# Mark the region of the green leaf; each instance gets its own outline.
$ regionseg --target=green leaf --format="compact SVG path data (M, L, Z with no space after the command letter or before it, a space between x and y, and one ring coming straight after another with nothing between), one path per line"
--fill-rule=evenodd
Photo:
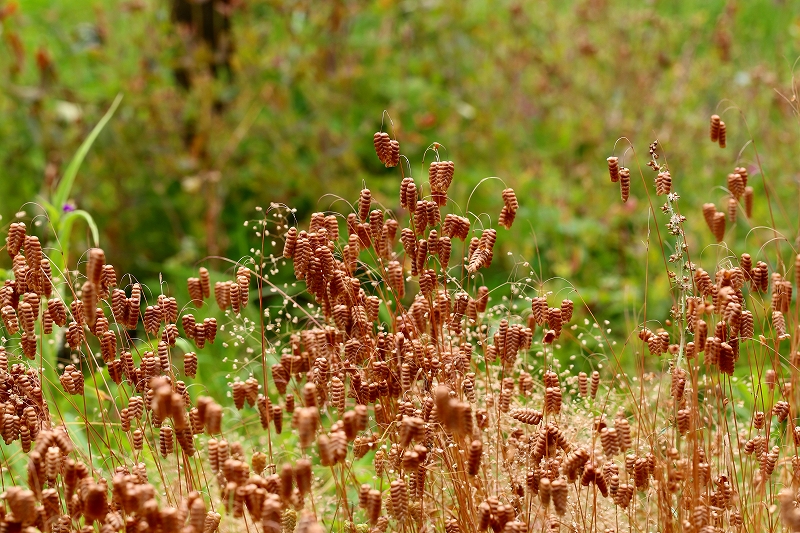
M81 145L70 162L59 184L53 197L53 204L57 209L61 210L68 199L77 174L78 170L89 150L98 136L115 112L122 99L122 95L120 92L117 96L109 109Z
M37 201L45 210L52 226L55 230L58 226L60 219L61 209L58 209L45 198L41 196L39 196Z
M56 264L58 268L63 269L68 263L68 259L69 241L72 227L77 217L85 220L92 234L93 247L99 247L99 233L98 228L92 216L87 212L83 210L75 210L64 215L60 222L57 236L62 252L62 261Z

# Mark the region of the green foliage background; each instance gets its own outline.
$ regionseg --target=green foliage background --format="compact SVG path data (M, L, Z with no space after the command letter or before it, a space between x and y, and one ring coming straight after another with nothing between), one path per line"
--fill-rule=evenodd
M384 206L396 208L400 171L381 167L371 143L386 109L418 183L427 175L422 153L433 140L442 143L457 169L451 196L463 207L479 180L494 175L516 189L522 207L512 232L500 231L501 258L487 275L495 284L508 278L516 260L529 260L544 280L559 275L571 280L598 315L619 322L642 297L647 278L666 289L666 276L645 273L647 232L654 230L639 173L634 169L632 200L622 205L617 187L608 182L604 158L625 152L627 136L643 156L650 141L660 139L688 222L691 247L712 260L717 253L699 211L703 201L723 202L725 176L737 162L751 167L756 160L751 134L780 207L775 210L777 226L792 228L796 210L796 125L791 104L793 65L800 51L800 4L775 0L630 2L594 0L536 2L469 0L450 2L431 0L235 2L231 22L234 48L231 75L212 76L208 68L209 50L195 44L171 22L168 0L89 1L0 0L2 39L0 62L0 209L5 225L25 203L50 194L78 146L120 92L124 101L82 165L71 200L96 218L107 257L121 270L154 281L160 271L179 272L210 255L240 259L256 244L244 224L256 206L278 201L297 208L299 219L329 208L337 196L353 203L365 182ZM502 186L491 181L480 186L469 208L497 220ZM727 240L756 255L763 240L742 219ZM716 111L728 122L728 149L721 150L707 140L708 117ZM757 195L753 226L770 223L760 177L751 179ZM193 88L185 90L175 82L174 69L179 65L190 70ZM664 319L669 301L652 302ZM650 248L651 260L661 261L656 239ZM211 266L224 271L229 265L211 260ZM27 204L28 217L38 208Z

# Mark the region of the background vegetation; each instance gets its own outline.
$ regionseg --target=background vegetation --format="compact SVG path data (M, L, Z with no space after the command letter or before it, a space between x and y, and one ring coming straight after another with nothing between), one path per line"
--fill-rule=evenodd
M699 215L701 202L723 200L721 168L732 168L751 131L772 187L794 183L794 133L790 128L793 62L799 51L800 6L775 0L733 1L608 2L600 0L564 2L462 1L218 2L212 18L195 3L192 21L212 21L218 38L213 47L172 14L176 3L165 0L69 2L1 1L2 41L0 95L0 212L7 216L38 195L48 197L78 146L119 93L125 97L117 113L95 143L78 176L70 201L93 215L102 231L101 244L119 269L153 281L164 266L184 267L209 256L244 257L254 244L243 224L257 206L280 201L297 208L299 220L328 207L339 196L353 203L364 180L386 207L397 207L398 172L381 167L370 142L387 109L404 153L417 154L411 174L420 179L428 169L417 165L427 145L440 140L457 167L451 197L462 203L482 178L496 175L515 188L521 200L520 224L499 239L519 241L514 251L538 266L542 277L567 276L605 317L618 321L628 305L640 301L645 285L640 236L648 221L639 182L634 181L632 202L620 204L616 188L607 186L604 158L627 148L614 140L625 135L641 148L658 138L670 164L691 234L708 240L689 244L702 247L713 242ZM706 140L708 116L716 111L728 122L729 149L722 150ZM477 194L469 206L474 212L499 213L500 195ZM489 276L505 279L516 256L496 262ZM766 202L757 202L754 221L768 224ZM750 167L756 160L752 144L742 151L740 163ZM750 229L740 222L728 242L745 239Z
M175 428L193 404L227 409L225 427L205 427L275 463L297 460L293 430L271 439L297 399L308 409L322 402L324 429L341 442L341 424L313 389L337 388L336 412L342 419L347 403L363 405L361 371L379 388L400 380L391 397L418 397L372 409L379 433L362 435L390 454L416 421L404 420L434 401L441 420L459 420L457 454L450 458L450 430L424 441L437 449L422 470L405 463L393 486L406 475L425 493L425 469L446 471L470 449L469 464L453 468L452 481L481 462L483 443L495 478L485 486L521 510L539 488L539 455L522 481L515 449L535 443L509 420L548 429L551 416L594 458L602 445L609 479L620 451L602 432L601 414L636 435L634 463L625 458L627 489L638 488L629 523L688 524L702 532L707 519L734 527L767 523L776 531L778 488L800 485L800 425L795 432L799 358L797 305L790 314L792 280L800 280L797 210L795 58L799 56L800 7L787 1L669 2L347 1L311 2L148 0L78 2L0 0L0 216L0 229L18 231L22 220L41 239L7 244L16 270L0 270L5 296L1 345L38 363L10 367L6 388L42 407L47 397L88 465L105 476L132 457L159 472L192 455L193 436L174 449L159 414L126 428L134 400L160 388L157 410L174 401ZM478 285L492 288L490 307L464 336L480 347L472 364L446 331L448 292L417 298L409 311L428 344L404 348L394 333L403 330L418 281L410 281L405 303L384 290L403 286L402 268L383 285L382 262L396 257L384 250L380 262L366 250L356 267L335 262L316 247L317 263L298 251L293 268L268 252L281 249L287 227L308 228L311 213L330 210L345 218L365 185L373 192L362 211L380 207L398 218L400 178L411 174L424 188L433 144L456 168L447 211L469 215L475 236L499 224L502 189L513 187L521 204L513 230L500 229L492 267L448 286L477 318ZM113 318L126 359L126 382L106 331L94 328L106 366L99 365L96 342L78 338L83 325L53 331L43 314L39 344L29 300L45 288L25 285L51 265L58 297L95 309L94 294L115 285L92 276L101 263L96 245L121 276ZM349 508L360 482L376 481L379 503L387 494L381 467L349 469L346 434L340 468L313 490L330 498L336 531L364 513ZM744 165L757 195L752 216L739 216L718 246L700 214L705 201L727 210L726 175ZM26 456L25 434L11 401L4 415L3 483L17 484L42 457ZM186 291L199 266L210 268L210 283L236 282L245 311L219 309ZM359 365L358 337L398 343L388 379L381 364L342 367L338 348ZM600 512L575 483L575 510L587 531L619 520L616 506ZM671 171L674 195L655 197L644 147L657 138L662 168ZM409 159L397 170L380 165L371 140L376 130L389 131ZM367 291L379 293L362 315L332 274L352 276L357 268ZM623 204L605 163L612 154L633 169L632 199ZM477 530L478 500L460 488L442 509L460 509L463 530ZM329 331L313 328L321 312L312 302L340 290ZM216 488L197 476L214 513L230 497L227 471ZM189 320L188 310L220 327L218 341L206 347ZM408 510L419 525L427 515L454 533L453 522L435 508L413 501ZM727 149L708 141L709 116L717 112L727 122ZM796 495L781 492L783 523L800 532ZM158 318L152 305L159 293L175 297L181 315ZM708 268L679 289L667 276L685 274L684 257ZM192 379L184 396L161 381L147 383L151 372ZM161 320L184 330L172 353L159 333ZM316 366L295 374L288 395L278 384L299 358ZM168 506L186 504L180 479L173 488L162 480ZM143 311L145 329L121 326L119 318ZM43 408L24 425L49 427L51 412ZM530 526L551 524L545 497ZM317 423L293 428L309 448ZM75 158L97 134L73 184ZM673 265L665 260L685 237L689 245ZM597 483L600 464L591 461L582 476ZM393 501L391 515L402 525L407 511ZM313 467L329 449L321 432ZM294 531L293 510L286 507L283 528ZM266 268L270 281L262 301L259 276ZM738 441L730 461L718 445ZM10 342L18 314L25 334ZM198 448L210 454L212 439L197 438ZM145 289L142 303L130 286L139 280ZM253 411L242 409L245 382L249 397ZM469 401L452 403L449 389ZM663 227L674 213L671 237ZM297 209L266 209L277 202ZM448 389L431 390L434 378ZM651 474L660 488L647 489Z

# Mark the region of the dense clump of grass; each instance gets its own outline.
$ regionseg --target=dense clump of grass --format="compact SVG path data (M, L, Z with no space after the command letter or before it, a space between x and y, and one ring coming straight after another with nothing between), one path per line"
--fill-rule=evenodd
M655 224L646 241L664 250L661 266L669 279L670 316L652 317L643 306L636 329L620 336L591 313L577 289L543 279L528 262L520 261L506 285L484 286L481 273L493 263L498 230L485 221L510 229L524 198L491 180L480 185L482 193L494 187L504 207L487 218L458 205L447 193L458 174L455 162L440 159L440 144L430 145L427 181L414 180L396 139L380 132L373 137L377 155L386 166L397 167L399 196L382 202L366 187L348 208L313 214L307 227L292 225L293 211L275 204L247 224L261 242L249 259L234 263L223 279L204 267L186 281L189 300L177 301L166 284L149 288L117 273L101 248L89 248L76 269L55 270L49 256L58 252L44 224L16 222L7 227L6 246L13 274L0 290L4 335L0 355L0 401L3 477L2 531L265 531L508 531L715 531L800 528L795 493L800 483L800 426L796 428L798 308L793 303L794 285L800 281L800 258L777 237L747 254L719 246L717 256L701 265L701 254L689 247L679 201L680 173L670 169L656 140L643 166L633 150L608 158L609 174L625 201L631 193L648 200ZM726 181L730 199L724 213L709 205L702 211L716 240L724 243L725 223L750 214L755 192L748 183L757 173L737 165ZM209 397L199 376L221 371L202 353L212 343L225 343L226 360L233 361L227 397ZM290 263L298 284L278 287L269 278ZM634 361L635 374L624 374L625 359ZM642 186L629 181L638 171Z

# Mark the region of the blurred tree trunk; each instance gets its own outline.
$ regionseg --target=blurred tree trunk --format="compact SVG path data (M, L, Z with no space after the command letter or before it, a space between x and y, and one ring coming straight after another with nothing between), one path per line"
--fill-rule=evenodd
M233 51L230 16L238 0L171 0L171 19L184 43L184 49L180 60L174 69L175 80L186 92L193 88L193 75L208 70L214 78L232 79L231 59ZM206 204L205 217L206 251L211 256L219 255L222 250L218 237L218 227L223 204L219 181L219 169L214 169L209 153L208 144L212 139L213 131L198 131L198 123L187 120L184 137L186 147L196 157L200 171L198 175L203 177ZM210 112L214 115L223 112L224 104L215 96Z
M187 47L182 64L175 67L175 75L178 83L186 90L192 86L192 66L196 68L205 66L209 68L214 77L224 75L230 78L232 74L230 62L233 51L230 16L237 3L235 0L172 0L171 18L181 35L185 36ZM196 51L199 47L206 47L210 54L208 65L193 65Z

